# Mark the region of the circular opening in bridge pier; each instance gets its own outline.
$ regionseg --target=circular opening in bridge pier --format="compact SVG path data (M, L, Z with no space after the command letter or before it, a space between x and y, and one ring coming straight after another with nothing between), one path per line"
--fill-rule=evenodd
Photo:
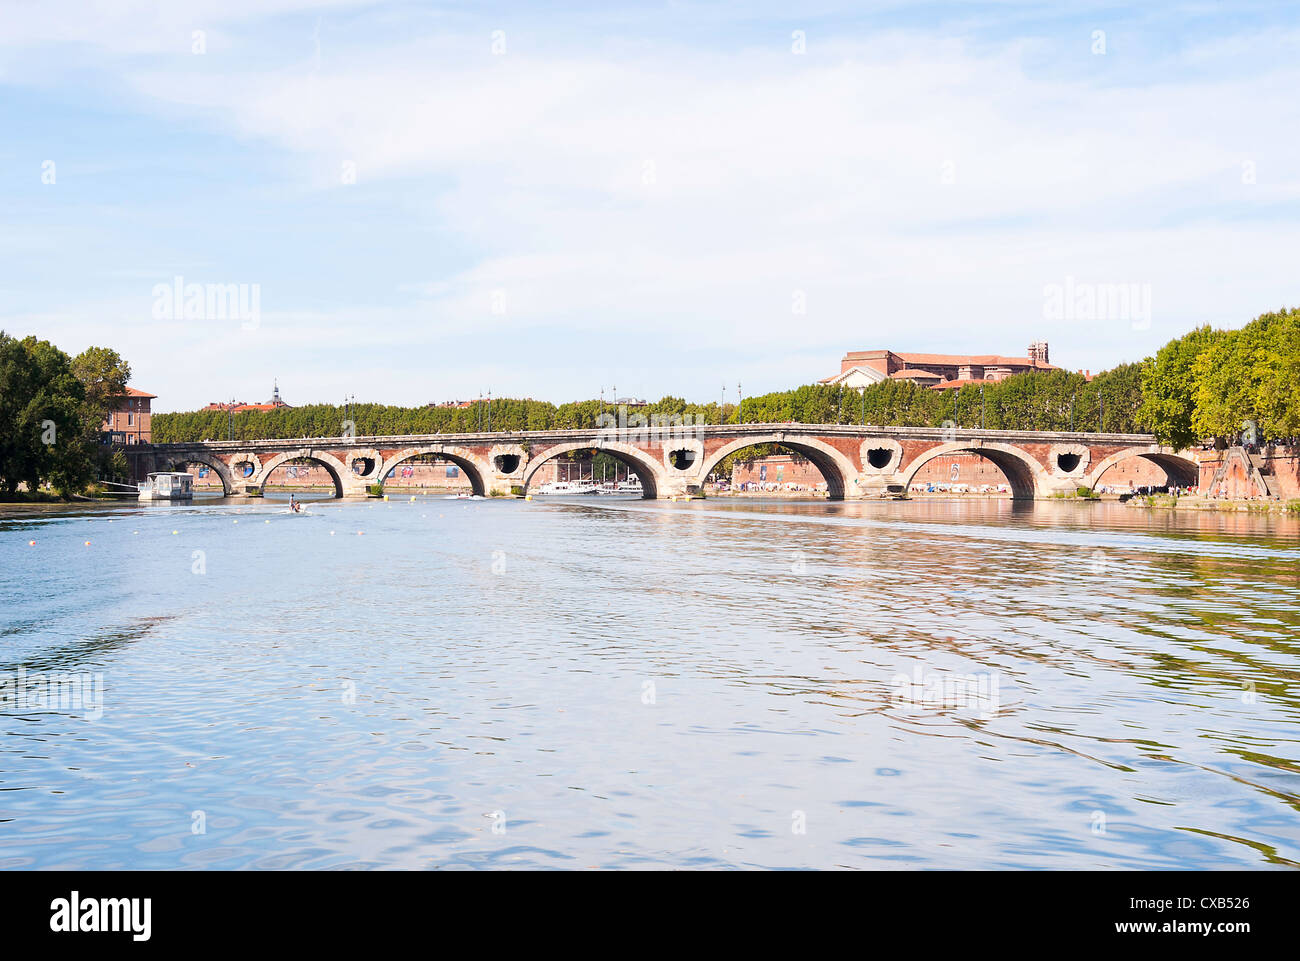
M494 461L496 467L499 472L505 474L512 474L518 469L521 457L517 454L503 454L497 456Z
M1067 473L1074 471L1079 465L1081 461L1081 455L1074 453L1062 453L1057 455L1057 465L1060 470Z
M351 468L354 474L361 476L369 475L374 470L375 464L374 458L358 457L351 462Z
M688 449L670 451L669 456L670 462L675 469L683 471L687 470L695 463L696 457L696 452Z
M882 469L888 466L893 457L893 451L886 448L870 448L867 454L868 462L871 467L878 469Z
M233 471L235 476L241 478L247 478L252 476L255 470L254 465L248 461L241 461L233 465Z

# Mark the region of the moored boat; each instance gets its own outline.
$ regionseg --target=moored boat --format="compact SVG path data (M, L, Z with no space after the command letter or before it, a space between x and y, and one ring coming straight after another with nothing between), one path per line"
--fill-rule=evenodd
M147 475L146 481L138 485L140 501L167 500L191 500L193 496L193 478L188 472L155 472Z

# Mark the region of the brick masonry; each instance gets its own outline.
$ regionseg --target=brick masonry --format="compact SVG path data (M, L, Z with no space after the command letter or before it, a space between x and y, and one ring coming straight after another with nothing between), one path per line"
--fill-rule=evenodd
M134 452L135 471L175 469L198 461L210 465L209 480L220 480L227 491L237 493L290 484L331 485L341 496L363 496L372 485L441 486L447 481L445 463L454 464L470 488L480 494L525 489L555 478L557 459L598 448L636 470L648 497L690 496L703 490L707 478L722 459L759 443L783 446L816 470L832 498L896 496L937 476L950 481L953 464L970 477L962 483L1006 483L1014 496L1033 499L1104 482L1196 484L1199 469L1196 452L1177 452L1157 447L1149 436L782 424L742 425L595 429L528 433L277 440L142 446ZM440 458L441 464L421 463L431 457ZM995 482L995 469L1005 480Z

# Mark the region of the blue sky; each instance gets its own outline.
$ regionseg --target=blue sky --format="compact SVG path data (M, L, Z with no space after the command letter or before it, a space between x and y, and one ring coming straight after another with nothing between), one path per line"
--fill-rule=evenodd
M1056 364L1095 370L1140 357L1197 323L1237 326L1262 311L1300 303L1300 10L1281 4L1161 4L899 3L703 4L439 4L228 0L167 4L126 0L90 7L4 2L0 13L0 328L49 338L71 352L95 342L118 347L135 367L134 384L160 395L158 409L189 409L217 399L265 400L276 377L290 404L360 399L408 405L491 393L566 401L616 386L621 395L731 397L806 383L835 372L847 349L1021 354L1031 340L1048 339ZM257 285L259 316L157 317L158 286L179 277L197 285ZM1136 285L1150 294L1150 315L1059 320L1044 308L1048 286Z

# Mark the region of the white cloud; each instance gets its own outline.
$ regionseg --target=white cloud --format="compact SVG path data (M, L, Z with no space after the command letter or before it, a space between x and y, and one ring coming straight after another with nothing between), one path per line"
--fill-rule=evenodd
M1286 254L1299 240L1294 222L1262 216L1300 195L1299 66L1199 72L1192 78L1119 82L1107 57L1064 76L1027 68L1023 42L977 45L922 32L819 38L814 56L791 56L787 31L774 33L771 47L716 48L704 42L549 47L535 34L495 57L484 32L420 35L396 43L331 36L319 64L295 47L284 66L265 67L265 59L210 58L200 71L159 58L125 62L121 73L144 105L217 121L242 141L308 160L318 192L340 190L339 165L353 161L361 186L395 184L418 197L411 219L436 224L474 257L471 266L449 272L431 249L428 272L392 289L369 289L360 278L354 303L322 312L279 304L279 322L320 349L304 376L325 384L346 360L349 338L365 333L367 346L391 345L397 375L413 363L401 351L478 327L490 333L544 331L596 355L589 362L610 370L630 361L603 355L596 334L616 324L713 352L712 364L775 387L832 373L843 350L876 347L1011 352L1039 335L1050 338L1057 363L1090 368L1140 356L1194 322L1243 320L1295 294L1294 269ZM1050 330L1042 315L1042 287L1068 276L1092 283L1150 282L1156 293L1151 332ZM467 393L481 373L441 358L432 362L450 394ZM664 373L663 391L711 393L686 366ZM1222 63L1241 47L1240 37L1195 47L1195 63ZM499 372L528 392L564 399L524 369ZM818 369L761 360L789 356L792 341L822 360ZM223 18L234 35L247 35L246 10ZM1256 163L1258 183L1242 184L1242 162ZM807 314L791 312L796 291L806 296ZM413 402L412 390L394 385L392 399ZM505 313L492 311L496 293L504 294Z

